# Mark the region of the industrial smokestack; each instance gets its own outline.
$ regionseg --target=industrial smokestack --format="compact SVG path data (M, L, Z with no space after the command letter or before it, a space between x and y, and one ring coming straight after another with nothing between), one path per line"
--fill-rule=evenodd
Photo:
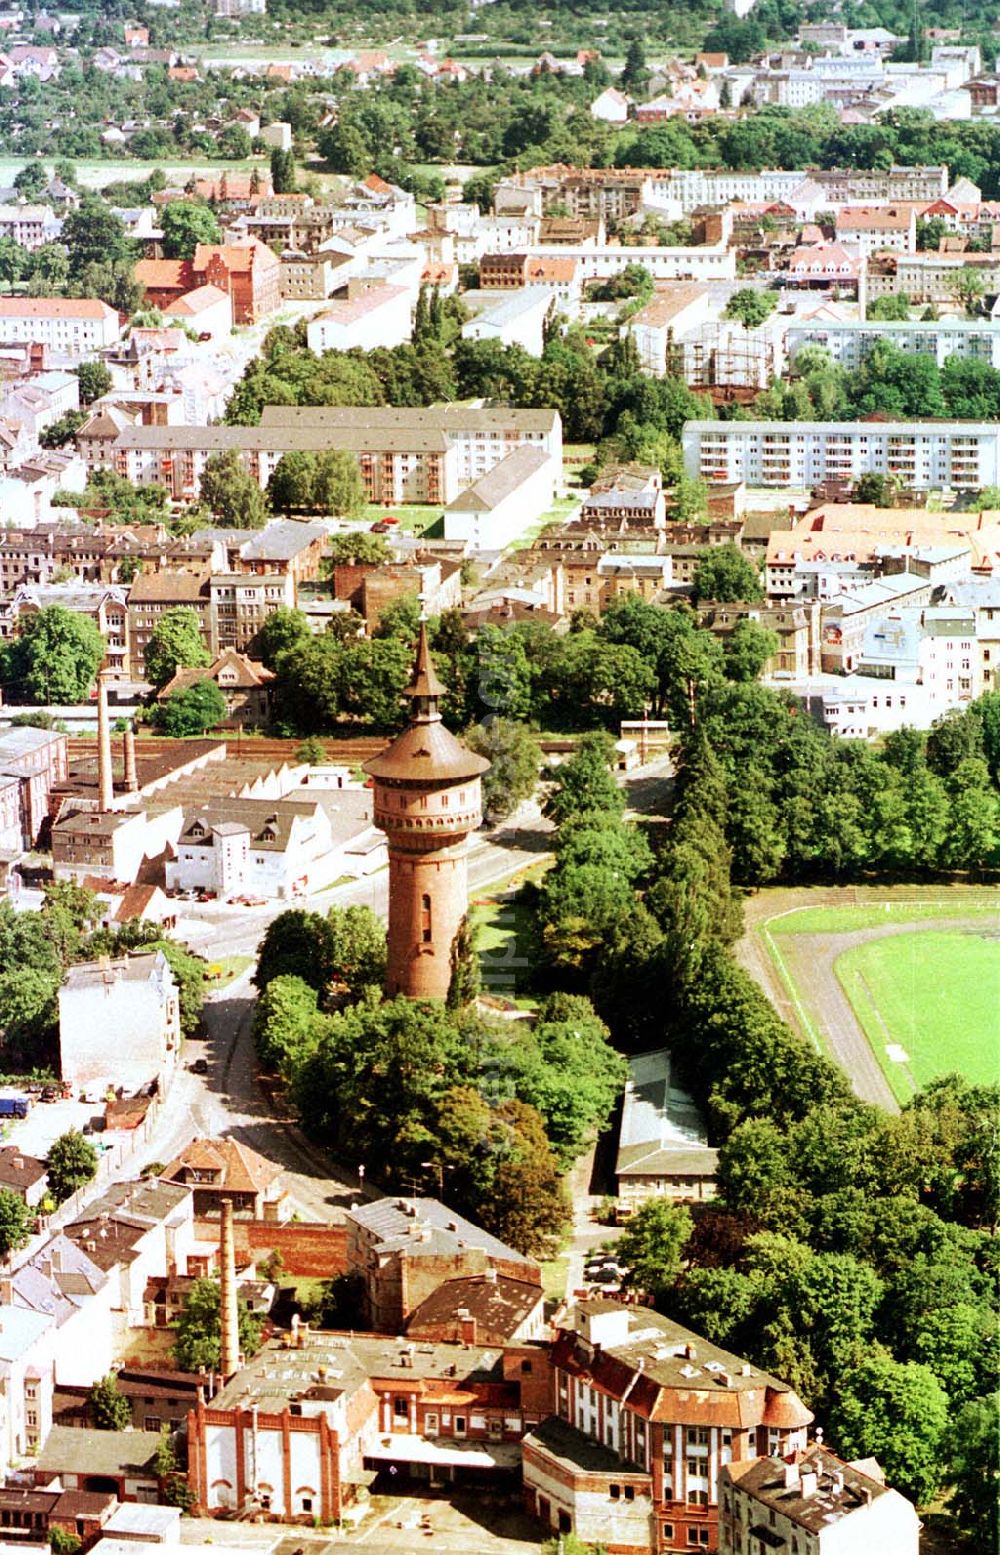
M137 774L136 755L136 746L134 729L130 726L124 733L124 773L126 790L130 793L136 793L139 787Z
M221 1207L220 1270L220 1369L224 1378L229 1379L239 1368L239 1337L235 1266L235 1256L232 1199L223 1199Z
M113 807L114 792L110 725L108 703L107 680L107 672L103 670L98 675L97 685L98 697L98 756L99 810L103 813L110 811Z

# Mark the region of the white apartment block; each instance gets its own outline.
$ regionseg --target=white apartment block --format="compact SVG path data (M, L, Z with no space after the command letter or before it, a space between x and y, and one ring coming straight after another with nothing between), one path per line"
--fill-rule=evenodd
M833 361L851 369L858 368L879 341L889 342L908 354L931 357L940 366L951 356L980 360L1000 369L1000 328L986 321L950 318L932 322L859 321L796 323L788 324L786 336L788 354L792 362L803 346L819 346L828 351Z
M851 482L868 472L894 476L910 489L922 490L934 487L976 489L1000 483L1000 426L979 422L742 422L690 421L685 426L682 439L686 472L714 483L745 482L748 486L811 487L827 482Z
M43 344L58 353L73 357L87 356L114 345L122 335L118 312L102 301L95 299L0 297L0 344Z

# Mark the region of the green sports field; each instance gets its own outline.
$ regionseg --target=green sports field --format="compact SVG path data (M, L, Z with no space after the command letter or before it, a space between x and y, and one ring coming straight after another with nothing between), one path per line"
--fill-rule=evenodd
M978 1083L1000 1082L1000 938L991 937L984 924L984 931L926 930L875 940L847 949L835 962L835 972L895 1093L903 1100L912 1092L906 1070L918 1089L938 1075L955 1071Z

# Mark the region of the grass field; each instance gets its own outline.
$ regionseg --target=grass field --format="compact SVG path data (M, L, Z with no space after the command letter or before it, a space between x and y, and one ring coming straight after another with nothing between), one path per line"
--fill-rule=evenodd
M957 1071L978 1084L1000 1078L1000 896L988 887L906 887L779 891L756 898L752 932L773 971L762 975L776 1004L814 1047L842 1063L863 1095L886 1104L889 1093L903 1103L935 1076Z
M997 917L1000 912L1000 900L988 901L919 901L905 900L862 906L802 908L769 920L766 928L771 935L784 936L811 933L850 933L900 922L907 923L930 919L965 918L981 915Z
M548 866L547 861L520 870L508 879L491 888L488 896L472 899L472 917L483 990L508 1001L520 1009L532 1009L538 1002L527 993L530 969L527 947L535 930L532 915L513 899L519 886L527 879L539 880Z
M956 1071L975 1083L1000 1082L1000 940L969 931L927 930L870 941L845 951L835 962L836 973L893 1089L901 1101L939 1075Z

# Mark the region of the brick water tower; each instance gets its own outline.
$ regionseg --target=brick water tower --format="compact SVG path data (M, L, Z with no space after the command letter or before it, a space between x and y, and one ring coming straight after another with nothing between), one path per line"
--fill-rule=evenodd
M374 823L388 835L389 899L387 994L417 998L445 998L450 982L452 945L467 908L466 838L482 822L481 777L491 763L468 750L443 726L437 704L445 692L430 657L425 627L422 623L413 676L407 691L413 709L407 727L381 754L365 763L365 770L374 778Z

